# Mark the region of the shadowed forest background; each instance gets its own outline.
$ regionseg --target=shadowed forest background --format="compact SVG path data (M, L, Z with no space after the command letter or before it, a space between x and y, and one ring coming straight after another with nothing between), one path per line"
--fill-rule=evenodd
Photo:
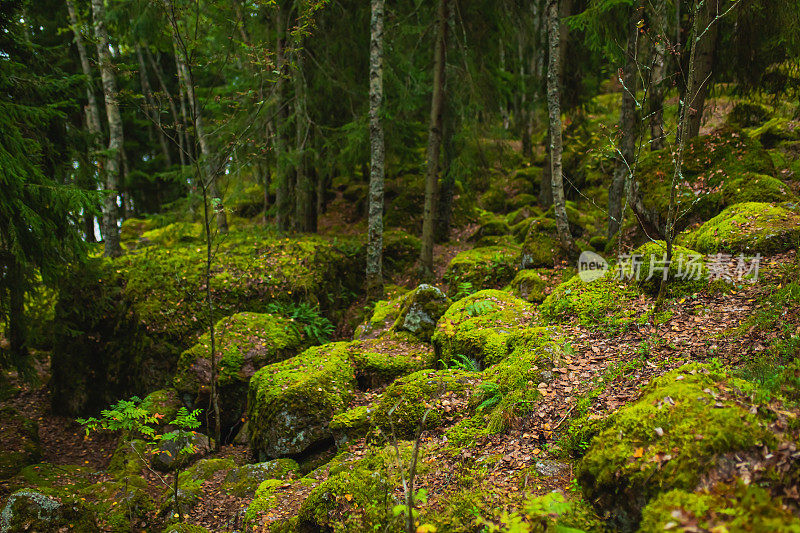
M796 0L361 0L4 0L0 10L0 533L23 531L220 531L349 532L800 531L800 258L800 3ZM591 259L604 268L590 278L580 267Z

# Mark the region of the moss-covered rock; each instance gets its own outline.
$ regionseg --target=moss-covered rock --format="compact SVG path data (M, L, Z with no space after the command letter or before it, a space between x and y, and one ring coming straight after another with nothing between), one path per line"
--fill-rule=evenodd
M142 407L148 410L151 415L157 415L159 429L165 429L175 418L179 409L184 406L180 399L178 391L173 388L168 388L155 391L146 396L142 403Z
M452 303L445 293L432 285L422 284L404 296L403 303L396 320L393 329L397 331L406 331L424 341L429 341L438 320Z
M146 242L164 245L171 245L182 242L196 242L201 240L204 235L204 228L200 223L182 222L176 222L165 226L147 231L141 235L141 239Z
M208 324L208 310L203 298L205 250L201 245L180 243L169 247L155 246L112 260L105 258L94 259L70 272L62 281L56 312L56 327L52 365L52 405L56 412L73 415L93 414L120 398L163 388L175 372L178 356L193 345ZM263 314L273 303L318 305L323 315L333 318L334 309L346 309L360 287L361 246L356 240L340 239L336 241L317 236L279 239L268 231L252 228L245 232L233 231L217 242L211 284L216 318L246 311Z
M669 280L667 296L676 297L700 291L708 285L708 269L702 256L698 252L673 244L672 259L670 263L666 264L666 244L662 241L654 241L641 246L630 254L638 259L623 267L623 275L633 280L645 291L653 295L657 295L664 276L668 273Z
M389 335L377 339L351 342L347 346L347 353L354 367L356 380L359 388L365 390L376 388L390 383L397 378L422 369L431 358L432 350L430 345L397 336Z
M213 441L207 436L197 432L192 431L176 438L162 439L159 443L150 460L150 464L154 469L165 472L171 471L185 466L194 462L208 454L213 449ZM179 453L187 447L191 447L192 453L185 454ZM178 432L172 432L173 435Z
M198 503L202 494L203 483L211 479L219 472L226 472L235 468L235 463L229 459L207 458L199 461L189 468L179 474L178 500L180 504L181 512L185 513ZM164 490L159 512L170 521L174 521L177 510L175 503L174 487L169 487Z
M284 458L261 463L249 464L234 468L230 470L226 477L222 488L228 492L241 497L254 494L261 483L267 480L282 480L292 476L299 470L298 464L292 459Z
M593 439L589 451L579 464L578 478L587 499L609 513L613 526L630 532L638 525L642 508L655 496L673 489L693 490L703 474L715 466L718 455L748 450L756 446L771 444L774 438L763 421L736 400L723 374L704 365L692 364L680 368L652 381L636 402L623 408L608 419L606 429Z
M389 273L394 272L401 272L405 269L414 264L419 257L422 246L421 240L416 236L401 230L395 229L383 232L383 257L384 263Z
M202 526L194 525L183 522L169 525L161 533L210 533L208 529Z
M763 105L753 102L739 101L733 107L727 118L727 122L732 126L736 128L745 128L759 126L766 122L771 114L769 108Z
M775 176L775 168L769 155L757 140L740 131L729 128L723 128L691 140L687 143L682 170L683 181L677 185L677 206L682 215L676 223L679 230L696 221L705 221L717 215L726 206L724 190L733 191L740 189L752 175ZM674 171L672 156L667 149L646 154L640 164L639 181L645 206L662 220L666 220ZM748 194L772 194L758 186L751 186ZM730 198L735 201L735 194Z
M98 482L84 489L79 493L89 509L94 513L101 530L116 533L126 533L132 531L139 522L147 519L149 513L156 508L147 491L148 487L146 480L139 476L129 476L119 480Z
M728 206L745 202L780 202L793 199L794 195L789 187L774 177L761 174L745 173L738 177L726 180L722 186L721 205Z
M508 355L513 337L527 327L533 319L535 310L532 305L503 291L495 290L484 290L462 299L453 304L438 322L436 330L432 339L438 360L433 362L448 365L454 362L474 361L478 365L488 366L498 362Z
M218 321L215 327L216 355L217 360L219 401L222 431L226 433L239 424L246 405L248 383L253 374L260 368L295 355L303 348L303 341L294 320L271 314L249 313L239 313ZM178 361L178 367L174 382L175 387L190 407L209 405L211 371L209 334L203 334L196 345L182 353Z
M71 530L90 532L100 531L93 513L78 499L56 494L46 490L21 489L10 496L0 515L0 530L4 533L27 531L35 531L44 533Z
M354 408L334 416L329 426L334 437L337 447L342 447L347 443L358 439L367 435L371 427L371 413L373 409L366 405Z
M548 285L536 270L520 270L516 276L511 282L509 286L513 295L532 303L539 303L543 302L546 296L545 291Z
M541 316L547 320L561 322L576 318L585 325L599 325L620 326L631 323L636 316L636 311L632 306L632 301L638 297L639 293L637 288L618 279L613 271L609 271L605 276L590 282L584 282L578 275L556 287L540 306Z
M726 531L732 533L741 533L757 531L791 532L796 533L800 532L800 520L787 509L778 498L773 498L769 492L758 486L739 483L732 486L721 484L710 490L691 492L680 490L674 490L660 495L644 508L639 531L643 533L655 533L667 530L684 531L698 529L704 531Z
M800 123L781 117L776 117L769 120L765 123L747 131L753 138L758 139L762 146L769 149L784 141L795 141L800 140Z
M555 220L548 218L540 218L532 221L528 227L518 261L521 269L529 269L541 267L552 268L559 253L559 245L556 233Z
M23 468L39 461L42 456L38 433L38 423L25 417L12 407L6 406L0 409L0 440L3 444L0 454L0 481L13 476Z
M778 205L748 202L732 206L690 233L681 235L678 240L683 245L703 253L720 253L773 254L783 252L796 247L800 238L800 214Z
M122 223L120 227L120 240L124 243L137 240L146 232L154 229L157 225L156 219L147 218L143 219L137 218L127 218Z
M251 502L245 512L244 519L245 530L270 530L260 526L266 525L261 523L261 519L269 512L277 507L278 503L275 493L277 488L285 483L280 479L267 479L260 483Z
M478 229L470 236L470 240L476 241L484 237L491 236L500 236L510 234L510 228L506 220L506 217L495 214L496 213L487 212L480 217Z
M354 370L347 353L347 343L331 343L323 346L310 348L296 357L264 367L255 374L250 382L248 398L248 413L250 432L250 447L260 460L300 454L311 447L332 438L328 424L335 414L344 411L353 396L355 383Z
M488 246L460 252L451 260L444 274L444 281L448 286L448 292L453 295L459 291L459 285L468 283L473 290L485 288L498 288L503 286L513 279L518 269L516 263L517 256L519 252L518 247L511 248L503 246Z
M140 474L142 470L146 465L147 444L144 440L136 439L130 439L123 437L120 439L117 447L113 454L107 470L110 473L117 478L125 478Z
M399 379L389 386L379 400L372 416L375 425L388 435L392 435L392 428L397 438L403 439L412 438L421 425L426 412L430 408L425 421L425 429L440 427L450 410L451 399L456 395L470 395L472 389L476 388L481 381L480 373L448 369L446 370L423 370Z

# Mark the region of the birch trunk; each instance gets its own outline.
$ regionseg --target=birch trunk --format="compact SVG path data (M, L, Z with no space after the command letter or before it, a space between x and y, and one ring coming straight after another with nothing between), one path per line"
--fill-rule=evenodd
M559 72L560 54L560 26L558 0L548 0L547 9L548 34L549 38L549 54L547 78L547 98L550 127L550 142L551 184L557 231L562 246L571 256L574 252L575 246L568 225L563 184L562 167L562 130L560 102Z
M437 27L434 57L433 88L428 141L426 154L427 164L425 183L425 198L423 216L422 247L420 259L421 277L428 278L433 275L433 253L438 173L439 169L439 159L442 137L442 112L444 96L448 8L448 0L439 0L437 12Z
M117 99L117 85L111 62L111 58L108 35L106 27L106 17L104 0L92 0L92 6L94 30L109 130L108 156L105 169L105 188L108 194L104 199L102 209L102 219L105 256L118 256L121 252L119 237L119 229L117 225L117 198L120 176L120 167L123 145L123 129L122 120Z
M384 0L371 0L369 105L371 162L370 170L368 237L366 272L367 300L380 299L383 295L382 260L383 242L384 175L385 152L383 127L381 118L383 98L383 42L384 20Z

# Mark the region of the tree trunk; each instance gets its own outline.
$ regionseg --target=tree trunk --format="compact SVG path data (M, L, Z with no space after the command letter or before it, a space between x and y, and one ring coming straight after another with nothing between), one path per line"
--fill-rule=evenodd
M187 164L187 156L185 142L185 137L178 111L173 98L166 84L163 72L159 64L155 60L146 42L144 48L150 64L155 74L162 92L164 93L168 101L170 110L172 116L175 134L173 140L174 144L178 146L180 163L184 168Z
M145 113L149 119L155 126L167 168L172 166L172 158L166 136L161 121L161 112L159 106L156 106L147 72L147 68L140 43L136 43L135 47L139 68L140 82L148 111Z
M275 91L275 102L276 107L274 133L274 149L276 161L276 224L279 231L286 231L289 227L289 215L291 205L289 191L289 173L285 142L286 116L284 97L285 48L286 18L283 7L279 6L276 12L276 27L277 31L276 54L276 68L278 75Z
M701 127L705 101L709 93L711 83L710 81L715 53L719 26L714 20L717 13L716 2L706 1L699 8L698 14L700 23L699 40L692 43L693 68L690 69L694 71L694 88L690 91L687 84L687 102L689 106L688 135L685 139L690 139L698 136Z
M619 128L620 138L616 162L611 185L609 189L609 216L607 236L609 240L614 236L621 227L623 214L623 201L625 197L625 186L632 175L635 167L636 123L636 101L638 32L637 22L641 19L640 3L636 2L631 8L629 19L627 44L622 72L622 96Z
M384 20L384 0L371 0L369 97L370 143L371 154L370 161L369 210L368 223L368 241L366 271L366 288L368 300L380 299L383 295L382 258L383 242L384 175L385 150L382 120L383 86L383 42Z
M307 110L305 78L303 68L302 43L298 43L298 49L296 53L296 67L293 72L293 79L295 91L294 101L295 105L295 181L296 185L295 192L296 197L295 210L295 227L298 232L316 232L314 221L314 185L311 174L307 168L306 153L306 147L308 140L309 130Z
M433 276L433 252L439 158L442 138L442 113L444 97L448 13L449 7L448 0L439 0L437 12L437 27L434 57L433 89L430 118L429 133L426 155L427 161L427 167L425 179L425 199L423 215L422 249L420 259L420 268L423 279Z
M569 228L565 203L562 170L562 129L560 103L559 72L560 52L560 24L558 6L558 0L548 0L547 11L549 46L549 55L547 79L547 97L550 127L551 184L557 231L562 247L567 251L568 255L574 255L575 247Z
M106 23L104 0L91 0L96 44L103 87L104 97L109 130L108 156L105 171L105 187L107 194L103 201L102 214L104 245L104 256L116 256L121 254L117 221L117 198L120 176L120 167L123 145L123 127L117 99L117 87L112 65Z
M202 186L208 188L215 203L215 212L218 231L223 234L228 233L228 226L226 213L222 204L222 199L217 186L217 177L220 173L220 169L215 166L216 162L213 157L205 130L202 110L196 95L193 78L190 68L187 64L184 55L186 51L181 49L177 36L173 34L173 39L177 68L185 90L189 107L190 117L194 126L195 133L203 160L200 166L201 171Z
M666 89L665 84L666 64L667 60L666 51L667 40L666 7L666 0L659 0L655 3L652 30L652 51L653 55L650 81L648 113L650 117L649 121L651 141L650 146L652 151L664 149L665 144L663 114L663 106Z

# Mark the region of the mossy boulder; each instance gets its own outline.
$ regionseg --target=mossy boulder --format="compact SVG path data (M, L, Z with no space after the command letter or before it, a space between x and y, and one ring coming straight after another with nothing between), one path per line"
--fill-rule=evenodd
M748 189L747 194L769 196L772 192L756 185L747 185L752 175L775 177L775 168L770 156L757 140L738 130L726 127L688 141L684 155L682 171L683 181L679 183L676 197L678 210L683 214L676 223L679 230L697 221L705 221L719 214L726 205L726 198L732 202L737 196L730 191ZM646 154L640 163L639 180L645 207L663 221L667 218L672 182L675 170L671 153L666 149Z
M38 462L41 458L42 453L38 433L38 424L24 416L11 406L0 407L0 441L4 442L0 452L0 481L12 477L25 467Z
M140 474L142 470L146 465L148 446L146 441L139 439L129 439L124 436L119 439L117 447L113 454L107 470L116 478L125 478Z
M56 494L45 489L35 490L26 488L14 492L8 499L5 506L0 514L0 532L7 533L26 531L33 531L45 533L72 530L87 532L95 532L100 531L97 524L94 513L79 499Z
M703 253L736 253L754 254L759 253L767 255L783 252L795 248L800 240L800 216L797 212L778 205L763 203L748 202L729 207L719 215L688 234L681 235L678 240L683 245Z
M432 350L431 345L417 341L413 338L404 338L399 335L388 335L377 339L351 342L347 346L346 352L352 363L358 388L364 390L376 388L390 383L397 378L422 369L431 358Z
M250 446L255 456L261 460L302 454L310 448L332 438L329 426L331 419L338 413L344 411L353 397L355 384L355 373L347 352L347 343L332 343L318 347L314 347L293 358L264 367L257 372L250 381L248 399L248 412L250 435Z
M769 120L765 123L747 131L753 138L757 139L766 149L773 148L780 143L786 141L795 141L800 140L800 123L797 121L789 120L782 117L776 117Z
M520 270L511 282L509 286L512 294L517 297L532 303L542 303L546 297L545 291L548 285L536 270Z
M500 236L510 234L510 227L506 220L506 217L498 215L494 213L486 212L479 219L479 225L477 230L470 236L470 240L476 241L488 236Z
M479 373L467 371L447 369L445 370L423 370L399 379L389 386L379 400L372 415L374 423L385 435L392 436L392 429L397 438L402 439L412 438L425 419L425 429L436 428L443 423L452 409L451 404L456 396L470 396L472 391L482 381ZM425 418L425 412L430 410Z
M334 416L329 426L334 437L337 447L342 447L347 443L358 439L367 435L371 427L371 415L373 408L366 406L359 406Z
M239 313L218 321L215 327L215 333L219 399L222 432L227 433L240 424L246 405L248 383L255 372L263 366L280 361L297 354L302 348L304 343L296 323L291 319L271 314L251 313ZM196 345L182 353L179 359L174 385L187 404L193 407L209 405L211 371L209 334L203 334Z
M183 242L196 242L201 240L204 235L204 228L200 223L182 222L174 222L174 223L158 228L147 231L141 235L141 239L146 242L164 245L171 245Z
M175 388L159 389L151 393L146 396L142 403L142 407L148 410L151 415L158 415L158 424L160 429L166 428L175 418L179 409L184 406L180 398L179 392Z
M610 514L612 525L624 531L633 531L640 521L642 508L656 495L675 489L694 490L703 474L716 466L719 456L729 453L749 450L757 446L771 445L774 438L766 427L766 423L737 400L723 374L705 365L691 364L670 372L650 382L637 401L623 408L608 419L604 430L592 440L589 450L578 466L577 477L586 498Z
M169 439L162 439L159 443L150 460L151 466L155 469L164 472L172 471L178 468L183 467L194 462L208 454L213 449L213 441L207 436L197 432L192 431L187 433L183 437L179 436ZM179 453L187 447L191 447L192 453L186 454Z
M658 294L663 277L668 274L669 281L667 296L676 297L700 291L708 285L708 270L702 255L690 249L677 245L673 245L671 263L666 264L666 244L662 241L654 241L641 246L632 252L631 256L637 258L624 268L623 276L632 279L645 291L654 296Z
M528 227L521 250L518 262L520 269L529 269L541 267L552 268L559 253L560 247L557 236L555 222L552 218L540 218L532 221Z
M741 533L755 531L800 532L800 520L777 498L772 497L768 491L758 486L739 482L732 485L720 484L709 490L701 490L694 492L675 490L663 494L653 500L643 511L639 531L645 533L654 533L670 529L683 531L698 528L703 531L725 531L733 533Z
M157 225L156 219L147 218L143 219L139 218L127 218L122 223L120 227L120 240L124 243L137 240L146 232L154 229Z
M178 499L182 513L186 513L199 502L202 495L202 485L217 475L224 478L225 473L235 468L235 464L231 459L207 458L199 461L189 468L179 474L179 480ZM173 486L164 490L159 512L163 516L167 517L168 522L175 521L175 515L177 511L175 504L175 496Z
M372 449L361 459L350 458L326 480L313 489L301 505L294 530L298 532L334 531L346 533L356 533L379 530L399 533L404 530L403 517L395 515L392 511L395 505L402 504L401 497L394 495L401 486L400 475L397 471L396 464L409 464L412 451L412 443L399 441L398 446L400 454L398 458L394 446ZM423 474L428 470L421 460L418 464L418 473Z
M741 101L736 103L728 115L727 120L728 124L736 128L745 128L759 126L766 122L771 114L770 109L763 105L752 102Z
M489 366L502 360L510 351L510 342L513 337L527 327L533 319L536 309L525 301L515 297L507 292L496 290L484 290L462 299L453 304L439 321L432 340L438 360L431 363L450 365L455 362L473 361L477 366Z
M401 272L405 269L414 264L419 257L422 246L421 240L416 236L399 229L393 229L384 232L383 237L383 257L384 263L389 272Z
M458 253L450 262L444 274L444 281L447 285L449 294L458 293L460 284L468 284L472 289L493 288L498 288L503 286L513 279L518 269L516 264L519 251L518 247L496 246L489 246L476 248Z
M164 533L211 533L208 529L202 526L190 524L183 522L169 525L161 532Z
M375 303L372 313L369 319L357 327L354 333L354 339L358 340L373 339L379 337L393 327L402 308L404 303L404 294L389 300L380 300Z
M229 471L224 481L223 489L230 493L241 497L254 494L261 483L269 479L283 480L295 474L299 469L298 465L293 459L284 458L261 463L249 464L234 468Z
M244 526L246 531L258 530L261 531L271 531L264 520L266 515L278 506L278 501L275 493L280 486L286 483L280 479L267 479L260 483L256 490L255 495L245 511L244 518Z
M727 180L722 186L722 192L721 205L728 206L745 202L780 202L793 199L794 195L789 187L779 180L771 176L752 173L746 173L738 177Z
M200 244L180 243L170 246L155 246L111 260L106 258L91 259L68 274L62 281L55 317L56 330L52 360L52 405L55 412L72 415L91 415L120 398L164 388L175 373L179 355L196 343L208 324L208 310L203 298L205 250ZM267 230L251 228L246 231L232 231L217 243L211 283L216 318L242 312L265 313L275 304L319 306L320 314L329 318L348 306L361 286L359 275L363 249L355 238L333 240L318 236L278 238Z
M632 304L639 295L639 289L619 279L614 271L609 271L604 277L585 283L578 275L556 287L540 306L540 313L544 319L554 322L562 322L575 318L585 325L606 325L614 327L629 324L636 318L636 311Z
M126 533L132 531L138 523L147 519L149 513L156 508L148 493L148 485L146 480L139 476L128 476L123 479L110 481L102 481L94 484L78 492L89 509L95 514L100 530L116 533Z
M433 333L436 323L452 303L445 293L432 285L422 284L404 296L402 306L399 311L398 316L393 327L395 331L406 331L424 341L428 341Z

